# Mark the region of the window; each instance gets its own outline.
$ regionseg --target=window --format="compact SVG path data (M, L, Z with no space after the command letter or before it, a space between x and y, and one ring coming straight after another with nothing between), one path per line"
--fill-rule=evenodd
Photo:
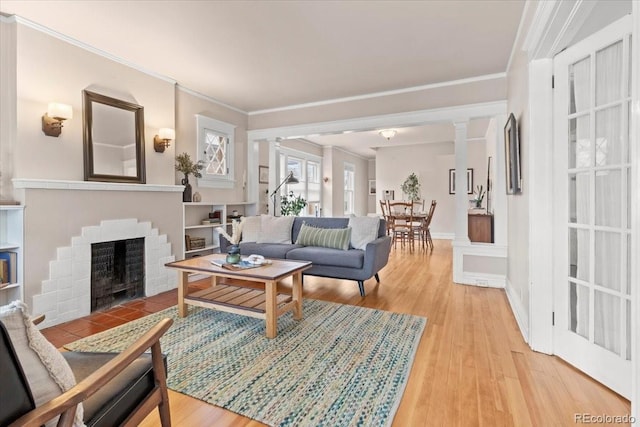
M344 165L344 215L354 214L355 198L355 165L345 162Z
M235 126L200 115L196 115L197 123L198 154L197 159L204 161L205 167L202 171L202 177L198 179L198 186L221 188L233 188L234 184L234 138Z
M280 155L280 173L279 182L282 182L288 174L292 171L294 175L299 181L297 184L286 184L280 190L280 195L288 194L291 190L297 196L302 196L307 202L307 207L299 214L302 216L320 216L321 212L321 163L319 157L302 152L288 150L282 147Z

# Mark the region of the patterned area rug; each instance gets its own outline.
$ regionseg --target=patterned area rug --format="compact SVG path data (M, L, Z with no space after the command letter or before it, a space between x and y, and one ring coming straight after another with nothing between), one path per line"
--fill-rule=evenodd
M426 318L359 307L306 299L304 303L304 320L294 321L290 312L278 319L278 336L274 339L266 339L264 321L257 319L189 306L189 317L179 319L176 306L107 331L80 340L65 346L69 350L92 351L121 351L161 318L170 317L176 322L161 340L162 349L168 356L168 387L174 390L273 426L309 426L313 425L342 426L352 425L381 426L390 425L401 399L419 342L426 324Z

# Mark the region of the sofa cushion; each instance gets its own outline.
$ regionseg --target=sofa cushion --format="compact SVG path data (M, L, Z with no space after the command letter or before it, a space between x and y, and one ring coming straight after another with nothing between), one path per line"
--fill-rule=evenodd
M354 216L349 218L349 225L352 229L351 236L351 247L358 249L365 249L367 244L378 237L378 232L380 219L377 217L356 217Z
M85 419L88 427L106 427L120 425L153 388L155 384L152 368L151 354L143 354L97 392L84 401ZM68 362L76 377L77 381L81 381L118 355L118 353L97 353L75 352L64 352L63 356Z
M289 250L302 247L303 246L292 244L272 244L266 243L244 242L240 242L240 250L242 255L253 255L251 254L261 255L267 258L285 259L286 255Z
M355 249L345 250L309 246L290 250L286 255L286 259L297 260L310 261L315 265L329 265L339 267L357 268L359 269L363 267L364 259L364 251Z
M242 233L241 242L257 242L260 236L261 230L261 223L262 221L261 216L250 216L248 217L243 217L242 221Z
M305 224L303 224L296 240L296 244L306 246L312 246L339 249L344 250L348 249L351 236L351 228L325 228L315 227Z
M256 241L259 243L279 243L290 244L292 243L291 236L292 227L295 216L287 216L277 217L266 215L261 215L261 232L259 237Z
M32 394L37 407L53 399L73 387L77 383L68 364L57 349L46 339L32 322L29 317L26 305L18 300L8 305L0 307L0 319L3 323L8 333L28 382ZM83 426L83 406L79 404L74 421L74 426ZM54 427L57 423L58 416L50 421L45 425Z
M296 241L300 230L303 224L306 224L314 227L329 228L347 228L348 224L348 218L344 217L296 217L294 221L292 232L292 241Z

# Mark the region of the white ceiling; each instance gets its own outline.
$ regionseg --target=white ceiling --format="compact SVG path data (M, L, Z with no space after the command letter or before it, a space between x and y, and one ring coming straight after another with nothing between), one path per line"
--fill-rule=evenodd
M524 0L370 1L114 1L27 1L1 0L0 12L18 15L149 70L174 79L183 86L241 110L249 112L420 86L505 72L508 64L524 5ZM395 143L404 142L400 131ZM419 138L417 130L406 133ZM324 145L324 137L313 141ZM348 148L368 157L372 155ZM326 137L337 140L345 136Z
M303 139L320 145L340 147L367 158L374 158L377 149L383 147L392 147L402 145L411 145L454 141L455 137L453 124L447 123L439 123L426 125L401 128L395 127L397 134L389 140L380 135L378 130L317 136L309 136ZM468 140L484 139L485 134L489 123L489 119L475 119L469 121L467 132Z

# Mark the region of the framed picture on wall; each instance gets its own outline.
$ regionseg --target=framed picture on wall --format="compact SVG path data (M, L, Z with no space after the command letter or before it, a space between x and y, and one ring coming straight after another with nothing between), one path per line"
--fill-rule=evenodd
M517 194L522 192L520 147L518 133L517 121L513 113L511 113L504 128L505 156L506 188L506 194Z
M369 180L368 183L368 194L371 195L376 195L376 181L374 180Z
M259 183L264 184L268 184L269 180L269 168L266 166L259 166Z
M473 194L473 168L467 168L467 194ZM455 169L449 169L449 194L455 194L456 189L455 186Z

